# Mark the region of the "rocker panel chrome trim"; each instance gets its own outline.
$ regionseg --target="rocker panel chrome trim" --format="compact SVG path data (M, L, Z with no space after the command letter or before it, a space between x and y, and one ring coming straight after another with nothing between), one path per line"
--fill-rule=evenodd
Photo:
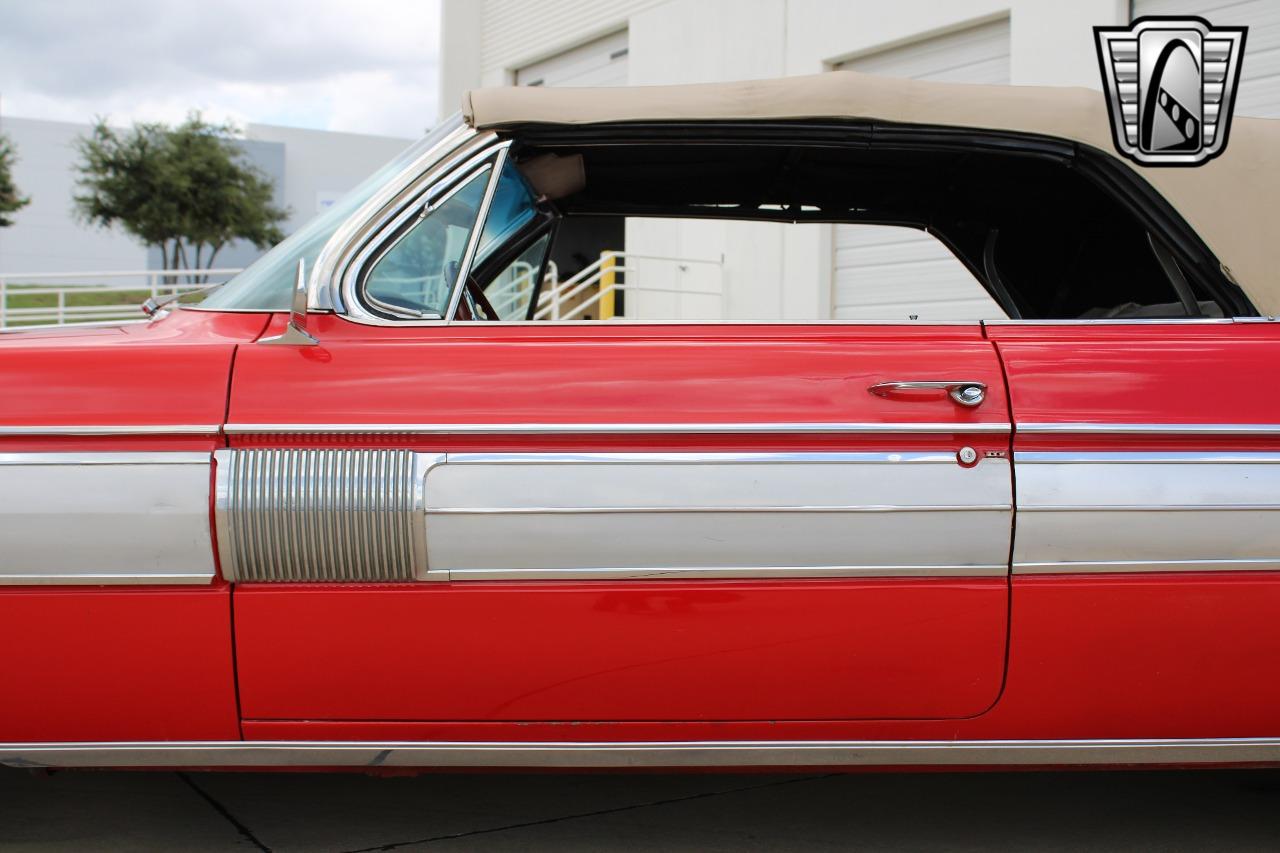
M0 744L0 765L25 768L115 767L475 767L618 768L914 766L1065 766L1120 765L1280 764L1280 738L1201 738L1193 739L996 740L952 741L740 741L662 742L378 742L321 741L16 743Z

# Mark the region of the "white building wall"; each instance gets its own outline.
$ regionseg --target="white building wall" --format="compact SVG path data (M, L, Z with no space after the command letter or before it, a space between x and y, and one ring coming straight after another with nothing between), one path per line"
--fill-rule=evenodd
M79 157L75 150L75 139L90 132L87 125L72 123L7 117L0 121L0 132L8 136L14 145L18 160L13 170L14 181L21 193L31 198L31 203L14 215L14 226L0 228L0 272L67 272L109 270L142 270L147 268L147 251L140 244L118 233L89 227L76 221L73 210L76 176L73 168Z
M465 18L469 0L445 0L443 104L456 104L469 86L511 84L517 69L613 31L627 29L631 85L707 82L821 73L849 60L1001 18L1009 20L1009 75L1013 85L1073 85L1100 89L1092 27L1128 23L1129 0L756 0L481 0L466 34L449 30L450 21ZM832 304L832 227L723 223L715 227L634 222L627 228L627 252L661 255L729 256L727 314L731 317L769 316L800 319L830 315ZM1139 0L1140 5L1224 7L1226 0ZM1256 59L1259 77L1270 70L1271 54ZM1226 7L1210 20L1232 23ZM1231 9L1266 5L1258 1L1231 5Z
M75 166L79 159L74 140L91 132L89 124L6 117L0 120L0 131L12 140L19 160L12 173L21 193L31 198L31 204L14 215L14 226L0 229L0 273L126 271L159 268L162 263L158 250L151 251L117 228L106 230L81 223L74 212ZM245 153L277 185L277 202L291 207L291 216L282 227L287 235L403 150L412 140L250 124L245 133ZM251 245L238 243L223 250L215 260L218 267L244 266L262 253Z
M401 138L303 129L251 123L244 132L247 139L281 144L284 151L283 201L292 213L282 229L287 233L296 230L405 149L413 140Z

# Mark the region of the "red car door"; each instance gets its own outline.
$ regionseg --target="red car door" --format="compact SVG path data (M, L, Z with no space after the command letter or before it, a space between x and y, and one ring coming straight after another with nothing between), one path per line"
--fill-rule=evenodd
M1275 618L1280 602L1280 409L1270 389L1280 360L1280 326L1263 321L1205 320L1131 323L995 324L988 329L1006 364L1016 428L1017 531L1013 555L1014 600L1009 681L1012 689L1048 666L1059 673L1053 700L1054 719L1068 721L1077 737L1157 736L1184 737L1233 736L1274 729L1280 709L1280 689L1268 673L1280 650Z
M246 737L306 737L324 720L326 737L357 736L361 721L808 720L961 717L980 713L997 699L1004 668L1012 491L1008 459L1009 417L1000 364L978 326L558 326L471 324L406 327L361 325L331 314L311 317L319 347L245 346L237 357L226 429L231 447L218 457L218 534L223 572L234 581L236 653ZM922 382L969 384L969 406Z

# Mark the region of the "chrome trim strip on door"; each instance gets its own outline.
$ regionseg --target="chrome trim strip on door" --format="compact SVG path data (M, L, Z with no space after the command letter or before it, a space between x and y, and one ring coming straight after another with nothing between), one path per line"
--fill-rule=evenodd
M1166 424L1144 423L1116 423L1110 424L1079 422L1046 423L1018 423L1016 429L1019 434L1086 434L1109 435L1134 434L1183 435L1249 435L1280 436L1280 424Z
M0 766L28 768L117 767L171 768L216 766L265 767L313 766L346 767L537 767L543 768L945 766L1034 766L1268 764L1280 763L1280 737L1253 738L948 740L944 741L703 741L605 742L237 741L0 743Z
M111 573L104 572L82 573L60 572L56 574L18 573L6 572L0 569L0 585L13 586L85 585L92 586L147 585L188 585L193 584L208 585L213 579L213 572L172 573L156 572Z
M1014 562L1013 569L1015 574L1061 574L1206 572L1260 571L1280 571L1280 557L1261 559L1151 560L1121 560L1090 562L1067 561L1038 563L1026 562Z
M949 577L1006 575L1012 512L1010 466L1007 458L985 458L972 467L962 466L951 452L854 452L709 453L664 451L653 453L514 452L450 453L426 475L426 519L429 577L455 580L830 577Z
M805 422L729 423L584 423L364 424L328 424L232 423L225 426L224 431L229 434L343 435L347 434L398 435L511 434L732 434L753 433L776 434L798 433L943 434L1004 434L1011 431L1010 423L861 423L839 422L821 423Z
M552 569L454 568L447 571L448 579L453 581L498 580L624 580L685 579L757 579L805 577L814 578L889 578L1006 577L1009 567L1004 563L980 565L878 565L819 566L687 567L643 568L560 568Z
M852 463L867 464L880 463L898 465L912 463L937 464L957 464L955 453L931 451L892 452L800 451L760 452L663 452L556 452L451 452L447 454L448 463L455 465L500 463L506 465L555 463L560 464L608 465L631 464L703 465L728 463L743 464L813 464Z
M1270 571L1280 569L1280 452L1224 451L1079 452L1015 452L1018 521L1012 561L1013 574L1057 574Z
M0 453L0 585L104 584L208 584L215 578L209 521L211 453L163 452Z
M144 435L189 435L216 436L220 429L219 425L183 425L40 425L0 426L0 436L121 436Z
M1280 464L1280 452L1256 451L1088 451L1016 451L1014 455L1017 463L1022 465L1043 464L1095 464L1099 463L1152 464L1176 463L1181 464Z
M1012 504L890 505L869 505L854 505L738 506L688 506L680 505L658 506L617 506L549 507L545 506L501 507L431 508L430 513L444 515L503 515L673 513L839 513L988 512L993 511L1010 512Z

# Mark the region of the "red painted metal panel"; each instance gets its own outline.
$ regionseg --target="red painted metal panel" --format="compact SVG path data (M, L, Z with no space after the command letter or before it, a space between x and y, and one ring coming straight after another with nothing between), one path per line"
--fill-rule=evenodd
M1280 659L1280 631L1274 630L1280 606L1280 573L1232 573L1018 577L1014 579L1009 670L1003 694L991 710L966 720L671 722L500 723L480 721L412 721L390 722L247 720L243 728L246 739L611 741L616 740L922 740L1275 737L1280 734L1280 681L1274 677L1275 661Z
M489 325L388 329L359 326L331 316L319 316L313 330L322 343L317 347L246 347L239 353L228 420L233 423L564 423L954 422L958 425L1008 422L1002 375L991 345L975 326L889 327L865 326L585 326L580 328ZM866 388L877 381L923 379L981 380L993 389L982 407L963 409L941 395L912 400L891 400L869 394Z
M239 737L232 656L229 587L222 585L208 588L13 588L0 591L0 681L7 686L0 707L0 742L151 740L233 740Z
M1274 394L1276 369L1280 362L1280 324L1246 323L1206 324L1170 324L1142 325L990 326L988 334L998 347L1006 368L1016 423L1029 423L1280 424L1280 399Z
M1005 579L841 581L800 579L763 582L675 581L499 584L470 582L397 588L241 587L236 594L241 697L247 717L371 720L412 719L532 720L787 719L970 715L985 709L997 696L1003 670L1008 588ZM237 424L383 424L954 423L958 433L788 433L607 435L542 434L324 437L232 435L236 445L396 445L436 451L571 450L771 451L802 450L1008 450L1007 434L964 435L966 425L1009 422L1002 373L993 348L977 326L509 326L484 324L378 329L323 315L312 328L321 345L308 348L246 347L238 354L228 421ZM877 381L949 378L985 382L991 389L986 404L962 409L942 394L890 400L867 393Z
M38 330L8 333L0 337L0 426L220 425L223 421L232 356L236 343L255 339L270 315L178 311L154 323L83 329Z
M396 586L241 586L235 591L238 665L244 714L250 718L312 718L342 720L647 720L824 719L959 716L981 713L997 698L1003 673L1007 588L1004 578L961 580L846 580L445 583Z

